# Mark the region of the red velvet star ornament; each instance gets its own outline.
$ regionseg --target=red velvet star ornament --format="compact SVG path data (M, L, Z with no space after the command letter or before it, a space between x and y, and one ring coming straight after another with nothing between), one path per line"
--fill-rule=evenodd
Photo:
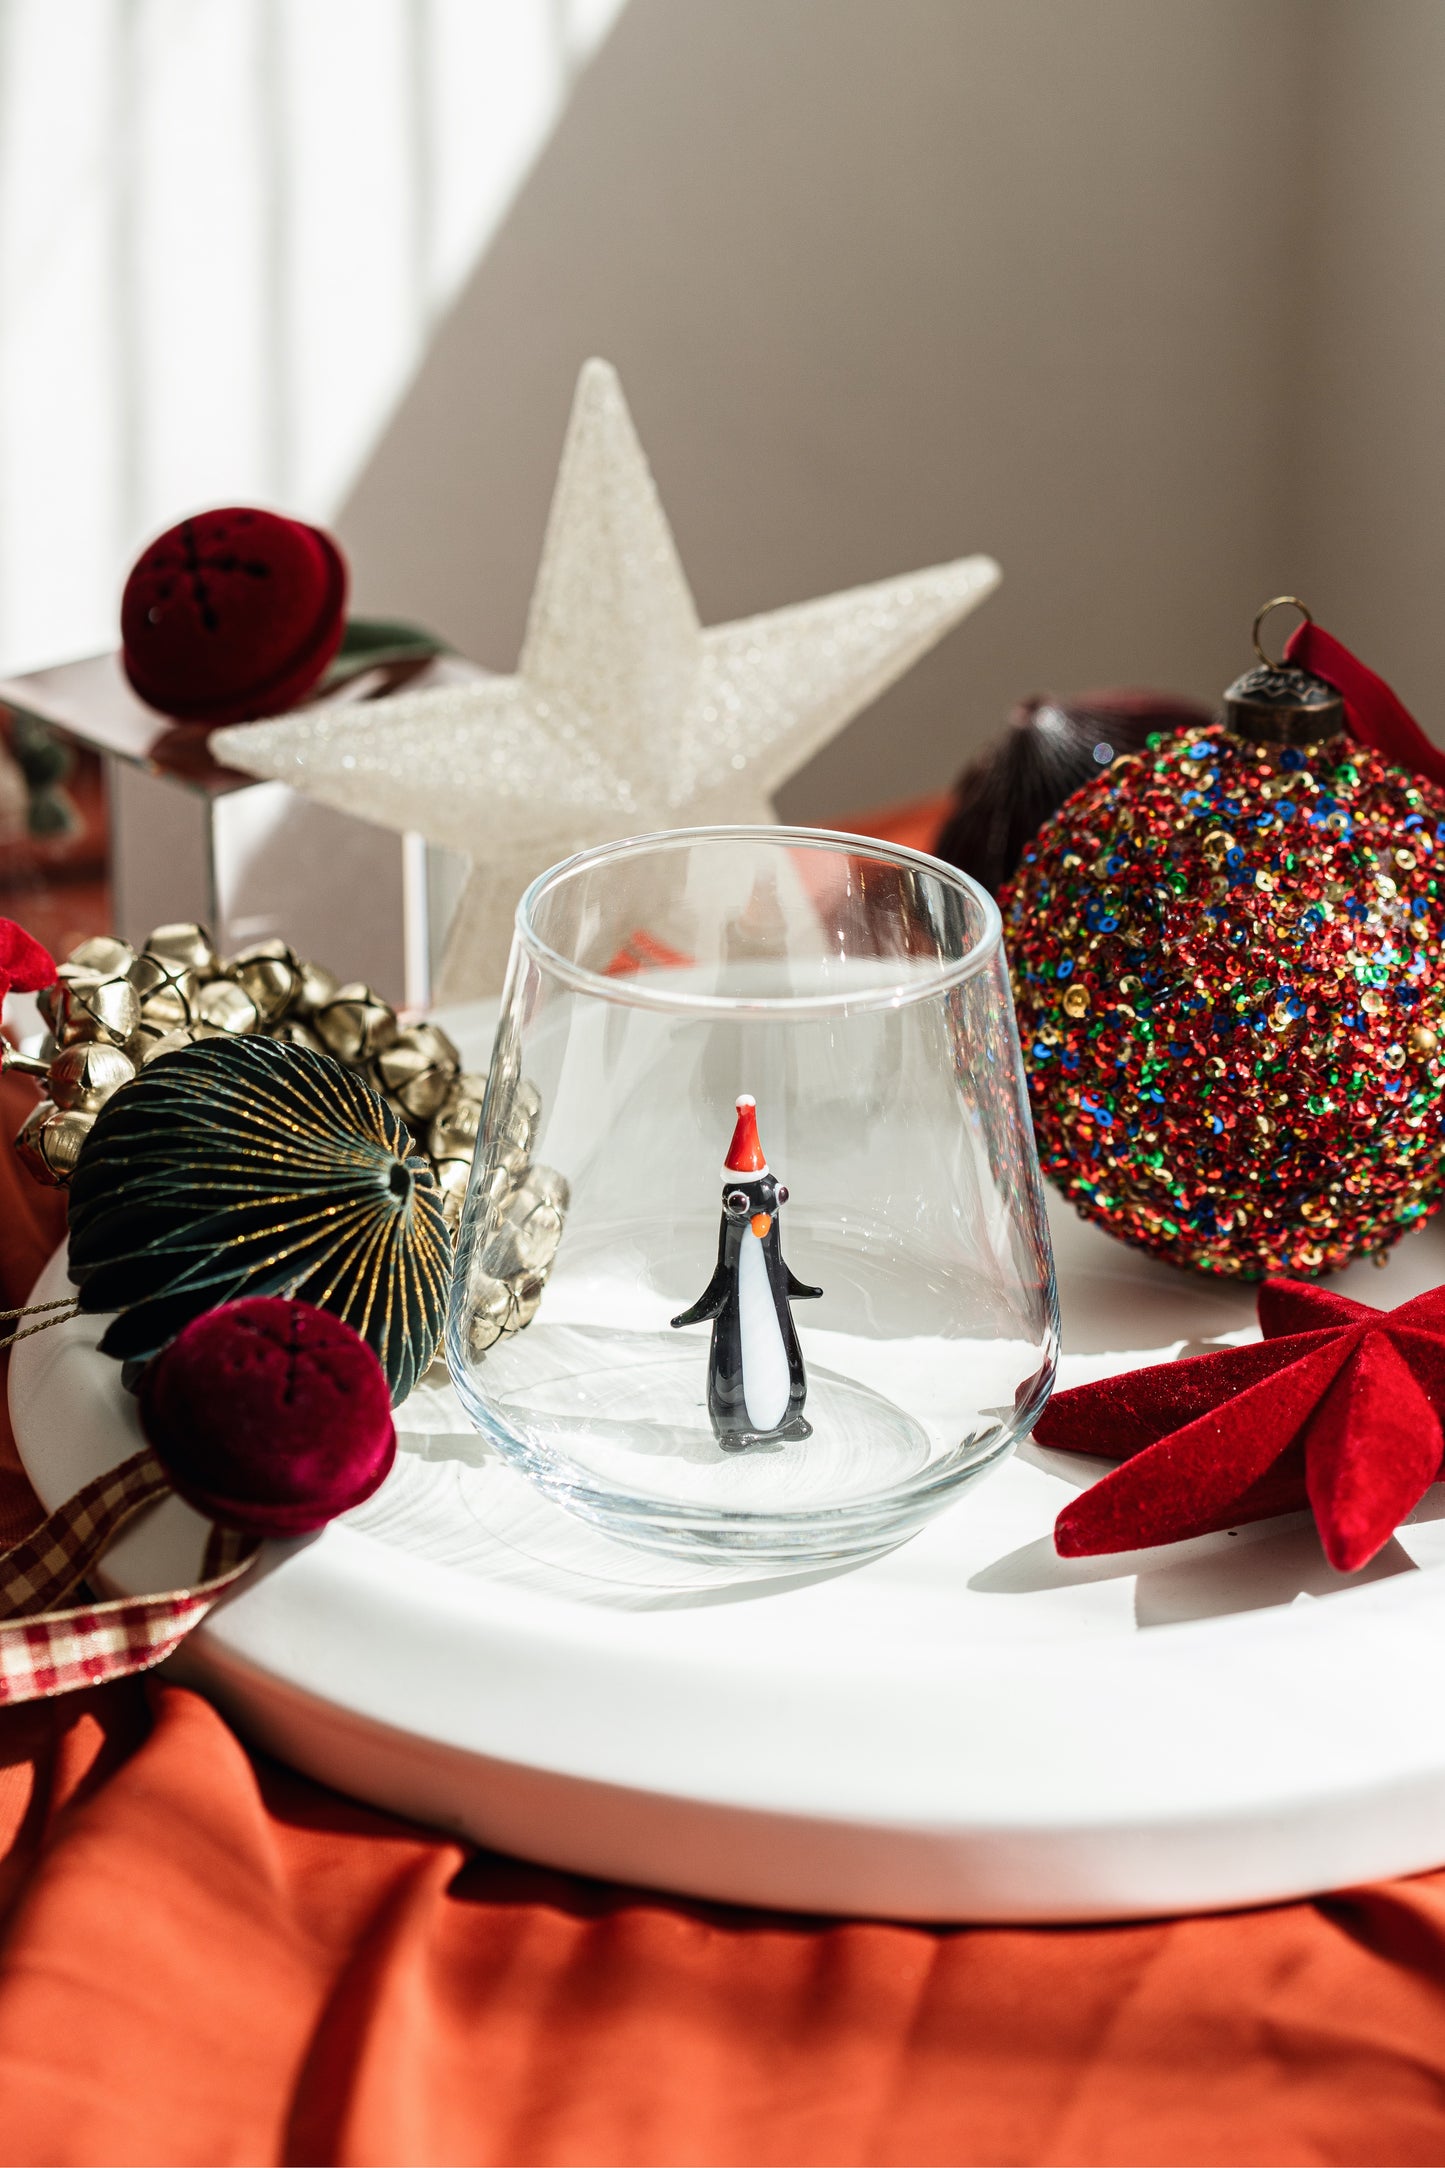
M10 990L34 992L52 985L57 977L56 965L44 947L15 922L0 917L0 1002Z
M1159 1545L1310 1507L1331 1566L1356 1571L1376 1554L1442 1471L1441 1413L1445 1408L1445 1290L1432 1291L1385 1313L1315 1285L1272 1278L1259 1291L1262 1343L1158 1365L1063 1392L1052 1399L1033 1434L1040 1446L1122 1459L1121 1464L1066 1507L1055 1522L1055 1547L1062 1556L1087 1556Z

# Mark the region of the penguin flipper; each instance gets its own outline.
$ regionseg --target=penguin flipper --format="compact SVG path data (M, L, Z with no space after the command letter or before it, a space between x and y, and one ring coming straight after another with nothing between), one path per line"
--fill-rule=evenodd
M785 1270L787 1286L786 1290L789 1298L793 1300L810 1299L820 1299L825 1291L821 1288L800 1282L785 1264Z
M726 1304L729 1285L729 1276L725 1268L720 1266L703 1293L691 1307L670 1321L674 1330L702 1322L716 1320Z

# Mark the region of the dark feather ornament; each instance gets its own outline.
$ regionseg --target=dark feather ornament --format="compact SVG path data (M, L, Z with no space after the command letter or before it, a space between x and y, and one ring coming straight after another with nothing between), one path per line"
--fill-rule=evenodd
M444 1321L452 1251L435 1177L406 1128L372 1089L328 1056L258 1036L219 1036L181 1047L154 1061L103 1105L83 1146L69 1193L69 1270L83 1311L118 1312L99 1345L108 1354L142 1366L196 1315L240 1296L277 1295L308 1301L347 1321L378 1354L395 1403L404 1399L433 1358Z
M1151 735L1208 725L1211 711L1185 697L1143 688L1121 688L1058 699L1042 696L1019 702L1011 712L1007 728L979 759L964 769L955 785L954 804L935 851L995 893L1014 874L1026 847L1072 793L1108 769L1115 758L1143 750Z

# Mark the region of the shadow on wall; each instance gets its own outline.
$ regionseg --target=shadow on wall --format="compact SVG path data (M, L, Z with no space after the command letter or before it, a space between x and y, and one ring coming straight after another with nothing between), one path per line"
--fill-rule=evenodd
M784 789L783 813L806 820L942 786L1020 694L1130 679L1214 697L1246 659L1248 617L1264 593L1299 586L1409 694L1442 636L1426 611L1417 633L1357 530L1371 467L1334 427L1361 332L1314 267L1333 264L1324 216L1339 222L1365 274L1369 226L1341 173L1360 132L1338 126L1346 93L1387 106L1389 84L1410 75L1399 124L1368 134L1383 191L1430 135L1423 82L1439 81L1445 10L1406 0L1386 12L1346 0L896 0L631 0L425 364L339 524L356 568L359 606L421 616L493 668L514 666L575 373L594 351L617 363L707 623L984 548L1004 563L1002 592ZM1406 359L1381 359L1419 399L1443 357L1421 335ZM1401 182L1396 219L1428 217ZM1339 470L1355 490L1347 511L1328 486Z

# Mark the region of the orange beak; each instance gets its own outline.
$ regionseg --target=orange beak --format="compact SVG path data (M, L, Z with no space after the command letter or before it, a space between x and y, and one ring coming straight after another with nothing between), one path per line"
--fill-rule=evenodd
M767 1235L772 1223L772 1216L761 1212L752 1216L750 1223L751 1230L756 1237L761 1240Z

